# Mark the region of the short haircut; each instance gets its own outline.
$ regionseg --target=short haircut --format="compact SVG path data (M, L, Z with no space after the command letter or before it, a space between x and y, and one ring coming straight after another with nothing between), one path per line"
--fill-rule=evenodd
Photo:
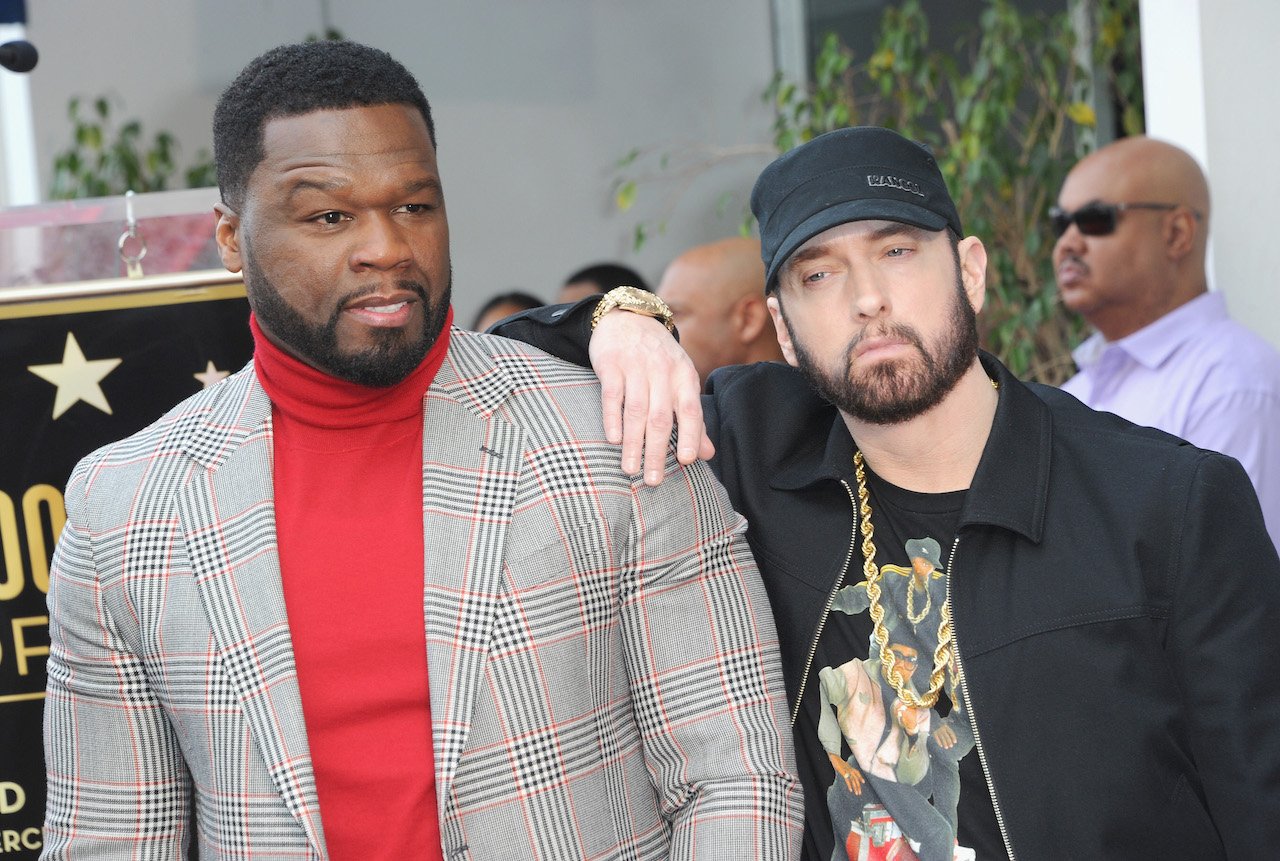
M479 323L492 309L505 304L515 306L516 310L511 313L543 307L545 303L540 299L528 293L520 291L512 291L496 295L487 301L476 314L471 329L476 329Z
M392 104L415 106L424 118L433 148L436 144L435 130L428 102L413 75L384 51L349 41L322 41L279 46L265 53L249 63L222 94L215 109L213 123L215 165L222 201L237 212L243 203L250 175L264 158L263 133L268 120L320 111Z
M631 286L648 291L649 287L640 274L626 266L614 263L599 263L584 268L569 276L564 283L566 285L582 282L592 282L599 286L599 292L606 293L619 286Z

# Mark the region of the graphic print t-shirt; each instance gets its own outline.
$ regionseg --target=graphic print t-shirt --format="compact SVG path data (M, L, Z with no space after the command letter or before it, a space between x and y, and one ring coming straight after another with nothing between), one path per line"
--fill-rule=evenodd
M933 708L914 707L902 699L885 677L879 645L867 638L869 602L859 537L841 588L837 592L817 646L804 693L798 733L817 736L807 747L827 756L817 767L831 821L831 834L818 842L819 857L853 861L957 861L1007 858L975 747L975 740L962 693L956 697L954 660L944 667L944 687ZM930 686L946 589L946 573L964 493L923 494L906 491L882 481L868 471L880 596L890 655L907 688L921 696Z

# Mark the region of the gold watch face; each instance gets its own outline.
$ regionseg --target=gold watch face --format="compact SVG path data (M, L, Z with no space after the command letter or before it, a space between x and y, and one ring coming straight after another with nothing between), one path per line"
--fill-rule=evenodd
M618 306L637 312L659 317L669 317L671 313L664 302L653 293L628 286L618 288L615 292L615 301Z
M598 304L591 318L591 327L594 329L603 315L615 308L659 319L669 330L673 329L672 319L673 315L669 307L661 299L651 292L630 286L620 286L608 292Z

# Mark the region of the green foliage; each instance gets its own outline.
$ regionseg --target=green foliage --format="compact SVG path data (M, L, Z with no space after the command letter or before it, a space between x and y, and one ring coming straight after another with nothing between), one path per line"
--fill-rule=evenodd
M1144 131L1143 86L1141 71L1141 51L1137 0L1094 0L1097 16L1097 33L1094 48L1094 62L1108 79L1121 119L1121 128L1124 135L1140 135Z
M130 190L141 192L167 190L180 170L176 158L179 146L171 133L160 131L148 141L139 120L131 120L117 125L112 116L112 104L104 95L93 100L90 115L83 116L80 98L70 99L68 112L73 128L73 145L55 156L50 197L57 199L66 199L118 195ZM203 187L217 184L211 156L203 149L197 154L196 162L181 173L188 187Z
M180 170L175 158L180 148L172 133L160 130L148 143L139 120L131 120L117 126L112 117L112 103L105 95L93 99L91 115L83 117L81 100L73 97L68 104L68 114L73 127L73 145L55 155L50 197L54 199L68 199L119 195L129 190L137 192L160 191L172 187L179 173L189 189L217 186L216 170L211 153L206 149L199 150L193 163ZM342 41L345 37L341 31L325 23L320 34L310 33L304 39L308 42L327 40Z
M1079 66L1075 33L1067 11L1051 16L1020 12L1007 0L983 0L976 27L949 52L929 49L929 22L918 0L905 0L885 10L872 54L862 63L830 33L814 61L813 81L807 86L775 76L763 95L775 111L773 134L777 152L784 152L830 130L853 125L880 125L931 145L954 197L966 232L981 237L989 254L987 302L980 319L985 346L1004 360L1019 377L1057 384L1073 371L1069 350L1083 337L1083 322L1060 306L1050 259L1054 242L1044 216L1069 168L1093 141L1096 116L1089 97L1095 84L1090 70ZM1089 59L1107 76L1128 134L1141 133L1142 111L1136 0L1094 0L1096 40ZM637 194L633 183L626 193L629 205Z
M788 81L778 72L764 94L766 101L771 102L775 110L774 141L779 152L785 152L808 141L818 133L850 125L852 107L847 99L852 77L852 53L843 47L834 33L828 33L815 62L813 86L806 93L797 83Z

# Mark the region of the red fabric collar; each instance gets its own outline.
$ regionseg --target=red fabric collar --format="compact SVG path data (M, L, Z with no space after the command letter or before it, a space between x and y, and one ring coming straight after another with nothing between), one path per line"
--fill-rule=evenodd
M256 374L276 410L301 423L321 428L344 429L358 428L399 420L421 412L423 396L443 363L448 347L454 310L450 307L439 337L418 366L401 382L385 388L365 386L336 378L297 359L272 342L262 331L254 316L250 314L250 326L255 344L254 360Z

